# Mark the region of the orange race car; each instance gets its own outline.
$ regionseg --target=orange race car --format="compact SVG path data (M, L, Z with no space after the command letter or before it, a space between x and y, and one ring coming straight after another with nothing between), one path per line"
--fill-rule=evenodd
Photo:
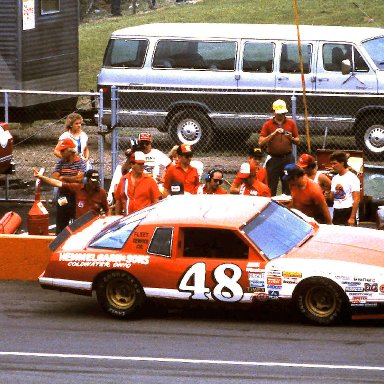
M46 269L39 279L41 287L90 295L94 289L101 307L112 316L129 318L137 314L146 303L152 300L178 300L190 305L193 300L229 305L250 304L263 300L265 306L272 300L293 300L302 316L313 323L328 325L350 317L353 307L362 310L372 309L381 310L379 306L384 304L384 232L365 228L319 225L309 222L285 207L268 198L232 195L182 195L169 197L154 205L125 217L117 216L95 218L87 214L65 229L51 244L53 253Z

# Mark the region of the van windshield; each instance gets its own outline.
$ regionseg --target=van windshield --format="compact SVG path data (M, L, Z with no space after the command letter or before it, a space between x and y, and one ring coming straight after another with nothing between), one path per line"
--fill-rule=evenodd
M108 45L104 59L104 66L115 67L136 68L140 68L143 66L148 44L148 40L128 39L120 38L122 39L111 39Z
M384 37L379 37L374 39L367 41L362 44L378 68L380 70L384 70Z

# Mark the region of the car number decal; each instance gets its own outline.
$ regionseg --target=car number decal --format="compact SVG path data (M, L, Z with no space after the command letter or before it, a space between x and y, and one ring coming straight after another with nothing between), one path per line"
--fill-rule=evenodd
M182 276L179 283L178 288L180 291L191 292L190 299L203 300L209 300L209 293L215 299L226 302L237 302L241 300L243 296L243 290L241 286L238 282L242 276L242 272L240 267L234 264L225 263L218 266L213 270L213 279L216 284L213 290L205 286L206 267L205 263L200 262L189 267ZM230 276L226 275L226 271L230 271Z

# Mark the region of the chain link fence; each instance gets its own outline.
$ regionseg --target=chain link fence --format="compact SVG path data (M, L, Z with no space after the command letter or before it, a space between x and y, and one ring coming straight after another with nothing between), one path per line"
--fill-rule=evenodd
M45 174L51 176L55 164L58 159L54 155L53 151L59 137L64 131L64 122L67 115L73 112L79 113L83 116L85 125L83 129L89 137L90 158L92 166L98 169L103 177L106 169L110 174L110 150L106 154L104 149L105 141L106 127L102 126L98 117L102 117L103 104L102 93L61 92L0 90L0 121L8 122L13 140L13 158L15 165L15 172L7 174L0 175L0 200L33 200L35 192L35 182L31 167L46 168ZM41 185L41 199L49 201L52 197L52 187ZM94 113L98 108L99 114Z
M295 119L299 128L301 142L297 149L297 157L302 153L311 153L316 156L316 149L345 150L364 150L365 164L380 167L384 165L384 96L359 96L324 94L317 96L310 94L306 96L308 125L306 125L303 93L280 93L208 89L202 90L179 88L126 87L117 89L112 86L112 104L110 109L105 110L105 120L107 124L118 127L115 138L112 139L112 151L117 152L112 158L112 168L124 160L124 151L129 145L129 139L144 130L150 131L154 138L154 146L166 153L176 144L183 142L193 145L197 158L203 162L206 170L219 166L223 168L231 178L236 172L240 164L246 159L249 147L258 145L259 132L264 122L272 116L272 102L279 98L286 101L288 109L291 113L287 115Z

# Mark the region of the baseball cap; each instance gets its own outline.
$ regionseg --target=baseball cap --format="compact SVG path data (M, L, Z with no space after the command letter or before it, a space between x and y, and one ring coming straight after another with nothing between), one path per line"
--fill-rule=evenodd
M76 148L76 144L74 143L72 139L68 138L65 138L57 147L58 150L61 151L70 148Z
M262 158L263 156L263 152L261 148L257 147L251 147L248 153L249 157L258 158Z
M302 176L304 175L304 171L297 165L293 163L291 164L287 164L284 168L284 173L283 178L282 176L283 181L289 181L293 179L298 176Z
M242 165L241 163L240 169L237 175L238 178L242 178L243 179L248 177L252 174L256 174L256 168L252 166L248 163L243 163Z
M188 144L182 144L178 146L177 153L180 155L189 154L193 154L192 146Z
M148 132L141 132L140 134L139 132L138 140L141 141L147 141L151 142L152 140L151 134Z
M274 102L272 107L276 114L283 114L288 112L285 101L279 99Z
M130 162L135 163L144 164L146 160L144 153L140 151L135 151L137 152L132 153L130 157Z
M91 169L87 171L86 170L85 176L88 180L95 181L99 181L99 172L97 170Z
M315 163L315 161L314 157L308 154L305 153L301 155L297 163L297 166L304 168Z

